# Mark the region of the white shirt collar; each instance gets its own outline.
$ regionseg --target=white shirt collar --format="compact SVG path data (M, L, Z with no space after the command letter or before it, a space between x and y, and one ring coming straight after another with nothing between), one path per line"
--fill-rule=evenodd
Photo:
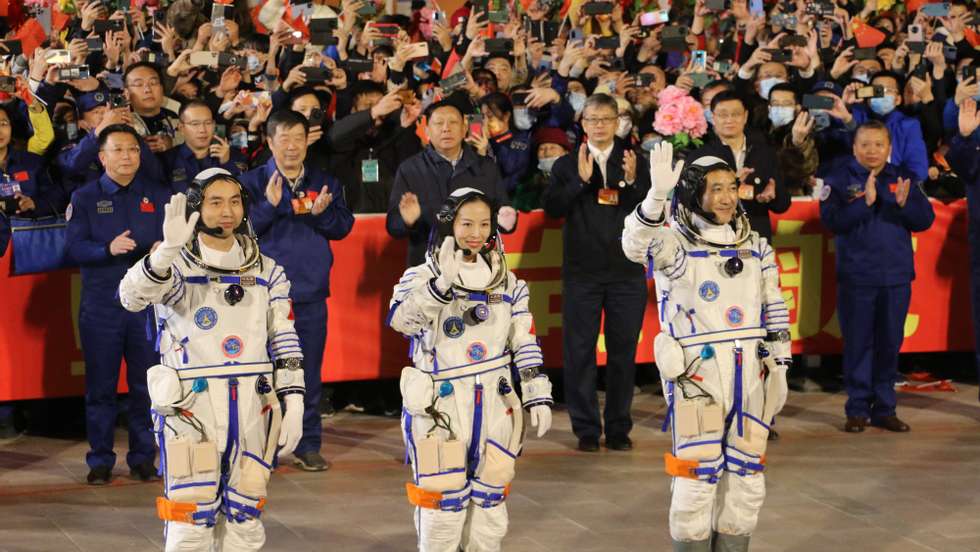
M203 239L199 235L198 240L202 258L206 264L225 269L232 270L240 268L244 263L245 258L244 253L237 239L235 239L231 248L227 251L222 251L210 248L205 244Z

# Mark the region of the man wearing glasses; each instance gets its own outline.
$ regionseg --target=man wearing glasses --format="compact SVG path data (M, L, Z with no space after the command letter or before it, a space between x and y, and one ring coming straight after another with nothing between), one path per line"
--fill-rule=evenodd
M549 183L542 196L543 207L550 217L564 217L562 283L563 347L566 399L574 433L579 438L578 449L588 452L598 451L604 420L607 449L630 450L633 446L628 434L633 426L630 413L635 377L635 355L647 298L647 290L643 268L627 259L620 244L625 219L645 196L650 184L648 169L637 162L637 155L626 142L616 138L618 107L615 98L597 93L586 100L581 121L588 141L555 162ZM604 415L600 417L596 385L596 345L603 313L606 353L606 401Z
M239 151L233 151L227 139L215 134L216 124L210 107L202 100L193 100L183 105L180 111L178 128L179 134L183 139L183 143L166 151L162 156L165 172L174 193L183 193L194 176L204 170L211 168L223 168L236 177L247 169L245 160Z
M138 62L128 67L124 73L125 95L133 110L133 125L139 135L143 137L152 151L158 155L181 143L176 132L178 121L176 114L163 107L166 99L163 92L162 77L158 67L148 62Z

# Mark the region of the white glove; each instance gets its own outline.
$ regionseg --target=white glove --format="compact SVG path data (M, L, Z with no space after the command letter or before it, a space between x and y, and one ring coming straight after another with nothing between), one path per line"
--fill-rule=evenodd
M530 407L530 418L532 427L537 427L537 437L540 438L544 436L549 430L552 423L552 414L550 406L543 404Z
M154 272L160 275L167 274L171 266L182 248L190 238L193 232L200 215L199 211L192 213L190 217L186 217L186 197L182 192L174 195L165 207L165 220L163 226L164 241L150 254L150 265Z
M650 174L652 185L641 206L644 216L654 219L658 219L662 212L664 204L668 196L678 183L683 169L683 161L673 162L673 145L669 142L664 141L657 144L650 153Z
M447 236L444 241L440 249L438 257L439 268L441 272L435 283L439 291L445 294L451 290L456 279L462 264L463 251L456 248L456 239L452 236Z
M772 397L766 397L766 401L773 401L772 412L774 416L780 412L786 403L788 395L788 386L787 375L788 369L791 364L791 359L777 359L775 363L775 370L771 369L767 379L766 386L767 391L773 395ZM768 424L772 420L763 420Z
M304 411L303 394L297 393L292 393L285 396L284 400L286 407L281 426L278 444L281 448L281 453L290 453L295 449L299 442L303 432L302 424Z

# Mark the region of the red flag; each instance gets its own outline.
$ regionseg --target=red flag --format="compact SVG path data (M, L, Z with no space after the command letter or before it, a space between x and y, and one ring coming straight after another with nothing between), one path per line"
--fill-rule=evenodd
M968 27L964 28L964 34L967 41L975 48L980 44L980 34L979 34Z
M908 13L916 12L922 6L928 3L928 0L906 0L906 6Z
M17 31L13 39L18 39L22 41L23 54L30 60L34 51L47 37L45 30L39 22L34 18L29 18Z
M886 35L877 29L865 23L859 19L855 18L851 23L852 31L858 47L863 48L876 47L886 40Z

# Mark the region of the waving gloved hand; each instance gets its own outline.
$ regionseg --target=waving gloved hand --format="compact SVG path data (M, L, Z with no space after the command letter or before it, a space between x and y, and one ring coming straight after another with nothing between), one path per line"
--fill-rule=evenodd
M665 201L672 190L676 187L683 169L683 161L673 162L673 147L671 143L665 141L655 145L650 154L650 173L652 185L641 206L644 216L656 219L660 216Z
M439 251L438 260L440 275L436 280L435 284L439 291L445 294L451 290L462 265L463 250L456 248L456 242L455 238L447 235Z
M302 422L304 410L303 395L299 393L292 393L285 396L284 400L286 407L282 422L278 444L281 448L280 452L288 454L294 450L298 444L303 432L302 427Z
M193 232L200 215L199 211L195 212L188 217L186 213L186 197L182 192L174 195L165 207L165 218L163 228L164 240L153 252L150 256L150 266L157 275L167 274L171 266L182 248L190 238Z

